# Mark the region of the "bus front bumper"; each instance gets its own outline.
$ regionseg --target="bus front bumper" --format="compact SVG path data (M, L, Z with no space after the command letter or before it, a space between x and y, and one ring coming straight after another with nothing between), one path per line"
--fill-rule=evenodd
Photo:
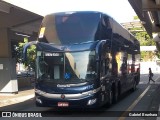
M95 108L99 106L100 106L101 102L98 101L98 93L92 94L94 95L89 95L81 98L79 97L75 98L77 97L75 95L74 99L65 97L65 95L61 94L60 97L54 98L48 97L35 93L35 97L36 103L37 106L46 107L62 108Z

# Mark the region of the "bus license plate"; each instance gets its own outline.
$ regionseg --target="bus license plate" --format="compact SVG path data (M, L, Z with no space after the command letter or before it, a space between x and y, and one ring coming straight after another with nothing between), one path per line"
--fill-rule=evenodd
M69 103L67 102L58 102L58 107L68 107L69 105Z

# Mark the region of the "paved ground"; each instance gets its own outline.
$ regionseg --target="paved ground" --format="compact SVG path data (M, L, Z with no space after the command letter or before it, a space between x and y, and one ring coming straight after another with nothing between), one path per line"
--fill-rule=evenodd
M25 101L34 97L34 89L29 88L29 89L20 90L18 93L19 94L4 94L0 93L0 107L3 107L9 105L14 104Z
M18 103L23 102L32 98L34 98L34 89L32 88L29 88L21 90L17 93L19 94L4 94L0 93L0 107L2 107ZM155 93L154 97L155 101L151 104L160 103L160 97L159 92L157 92L158 93ZM148 75L146 74L147 75L143 75L145 76L147 80L145 81L141 81L140 84L149 84L148 82ZM159 80L157 80L156 83L152 83L152 81L150 84L160 84ZM156 91L159 91L160 91L160 86L159 86ZM156 106L159 107L159 106L160 105Z

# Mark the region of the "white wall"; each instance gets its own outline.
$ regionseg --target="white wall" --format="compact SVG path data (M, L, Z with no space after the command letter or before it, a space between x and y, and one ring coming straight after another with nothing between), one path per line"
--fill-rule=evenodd
M140 70L141 74L148 74L149 72L149 68L151 68L153 73L160 73L160 66L155 63L157 62L141 62L141 65Z

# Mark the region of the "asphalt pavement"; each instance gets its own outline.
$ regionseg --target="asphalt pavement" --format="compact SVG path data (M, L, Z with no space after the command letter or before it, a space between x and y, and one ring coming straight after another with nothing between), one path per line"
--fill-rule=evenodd
M27 89L19 90L18 94L4 94L0 93L0 108L4 108L3 107L15 104L26 101L32 98L34 98L34 89L32 88L25 88ZM158 91L160 91L160 81L159 77L155 76L158 78L155 83L152 82L148 83L148 79L147 79L148 77L149 76L145 75L147 80L145 81L142 82L141 80L140 84L145 84L152 85L151 89L153 87L156 89L154 93L153 91L153 95L151 95L152 99L153 99L151 103L150 102L150 106L157 106L155 107L150 107L150 110L148 111L154 111L158 109L160 112L160 95ZM159 116L158 118L157 116L157 120L160 120ZM158 85L158 86L156 85L157 83ZM154 87L155 85L156 87Z

